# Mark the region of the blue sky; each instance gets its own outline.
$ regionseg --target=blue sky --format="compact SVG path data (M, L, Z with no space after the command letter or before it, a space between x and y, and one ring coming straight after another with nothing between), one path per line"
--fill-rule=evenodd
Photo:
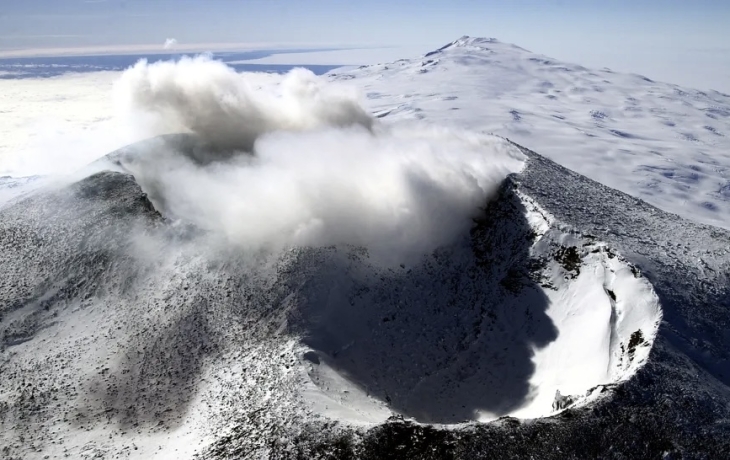
M730 80L730 0L389 0L7 0L0 0L0 50L51 48L157 45L174 36L180 44L213 43L271 43L289 46L310 46L402 45L421 46L426 51L463 35L495 37L553 57L596 67L608 66L617 70L640 72L659 79L676 76L686 85L694 74L699 87Z

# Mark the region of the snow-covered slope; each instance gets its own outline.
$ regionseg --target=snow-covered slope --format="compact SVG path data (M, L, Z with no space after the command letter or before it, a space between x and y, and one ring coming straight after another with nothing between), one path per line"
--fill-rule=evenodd
M565 63L492 39L462 37L454 42L422 57L345 71L335 71L335 79L346 79L359 86L367 96L367 105L378 116L396 120L423 119L434 123L460 126L505 136L599 182L645 200L665 210L698 221L730 228L730 95L712 91L704 92L651 80L639 75L615 73L607 69L598 70Z
M728 321L725 288L729 234L719 229L692 224L563 169L525 150L530 159L524 172L508 179L469 232L411 266L384 266L359 247L298 248L278 254L231 248L211 234L162 218L130 175L104 171L64 188L44 189L7 204L1 211L2 275L2 380L0 384L0 425L7 458L123 456L150 458L296 458L370 458L410 452L399 458L422 458L419 448L463 458L497 458L525 451L550 459L553 452L573 452L577 458L610 448L633 453L635 442L644 445L641 455L662 452L720 452L728 408L727 340L721 329ZM523 424L512 418L489 424L461 424L443 431L437 425L489 419L503 415L538 417L562 415ZM436 428L403 421L397 417L437 424ZM625 427L610 436L605 423ZM402 436L420 441L393 445ZM125 159L115 155L116 168L124 168ZM708 413L719 425L707 426ZM627 429L639 422L643 430Z

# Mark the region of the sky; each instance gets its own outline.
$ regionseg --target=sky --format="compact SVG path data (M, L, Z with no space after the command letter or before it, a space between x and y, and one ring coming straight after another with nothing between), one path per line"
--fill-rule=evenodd
M48 55L69 48L111 53L126 49L157 50L168 39L174 38L180 47L209 46L249 48L282 47L405 47L425 52L464 35L494 37L551 57L588 66L640 73L656 79L707 89L730 91L730 25L730 0L442 0L69 0L0 0L0 53L37 53L40 48Z

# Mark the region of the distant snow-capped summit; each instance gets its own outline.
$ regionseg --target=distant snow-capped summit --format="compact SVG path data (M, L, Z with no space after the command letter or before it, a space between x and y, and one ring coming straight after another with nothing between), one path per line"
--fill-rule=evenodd
M730 228L730 157L724 153L730 151L730 95L715 91L701 91L656 81L641 75L614 72L608 69L592 69L544 56L496 39L464 36L440 48L415 58L338 72L332 78L349 80L364 91L370 109L377 117L389 120L416 119L501 135L533 148L561 164L604 184L645 200L663 209L697 221Z
M445 45L437 50L427 53L426 56L436 54L447 49L455 47L482 46L486 44L499 43L499 41L495 38L485 38L471 37L464 35L458 39Z

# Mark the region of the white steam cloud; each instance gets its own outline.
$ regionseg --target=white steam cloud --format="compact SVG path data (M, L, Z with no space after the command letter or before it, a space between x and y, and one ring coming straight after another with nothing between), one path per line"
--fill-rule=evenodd
M226 156L192 154L177 143L154 142L122 159L122 165L132 173L163 212L226 236L231 242L248 247L349 244L368 247L371 253L396 263L429 251L458 237L507 174L521 169L523 157L507 143L495 137L424 126L386 126L377 124L359 104L357 94L300 68L282 77L237 73L223 64L202 57L175 62L148 64L143 61L125 73L116 87L118 101L129 111L152 123L159 132L187 131L203 141L203 149L228 152Z
M305 130L328 126L346 126L358 124L369 128L374 121L360 105L354 91L333 85L323 85L315 75L304 69L295 69L288 74L277 88L262 88L267 82L265 78L241 75L223 63L200 56L195 58L184 58L176 62L163 62L150 64L143 60L124 73L116 88L118 102L125 111L145 112L155 117L150 120L159 132L192 132L214 147L222 149L251 151L255 140L264 133L280 130Z

